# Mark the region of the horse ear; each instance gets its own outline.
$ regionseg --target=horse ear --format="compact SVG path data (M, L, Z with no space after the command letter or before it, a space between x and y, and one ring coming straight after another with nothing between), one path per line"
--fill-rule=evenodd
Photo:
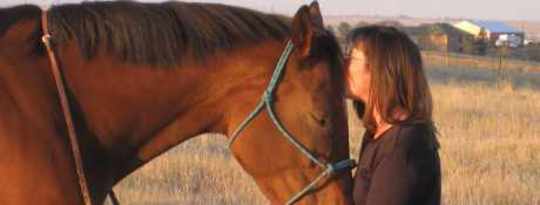
M302 58L306 58L310 55L310 51L313 46L314 40L316 34L324 30L323 20L319 6L319 4L315 0L309 7L305 5L300 8L296 14L293 20L293 35L292 40L294 44L298 49L298 53Z
M318 29L322 29L324 28L324 24L322 15L319 4L317 1L313 1L310 6L309 8L310 14L311 19L313 23Z
M297 12L293 19L292 28L292 41L296 48L298 53L302 57L307 57L311 48L312 41L314 36L314 29L310 17L310 12L308 7L304 5Z

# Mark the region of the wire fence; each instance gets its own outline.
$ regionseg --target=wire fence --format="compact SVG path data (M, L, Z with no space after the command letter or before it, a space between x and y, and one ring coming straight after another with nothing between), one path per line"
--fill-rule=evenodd
M453 68L451 67L464 68L491 69L497 70L503 72L506 70L510 70L520 72L540 72L540 62L534 61L518 60L501 56L495 57L490 57L478 56L455 53L446 52L430 51L423 51L422 54L426 65L431 66L446 67Z

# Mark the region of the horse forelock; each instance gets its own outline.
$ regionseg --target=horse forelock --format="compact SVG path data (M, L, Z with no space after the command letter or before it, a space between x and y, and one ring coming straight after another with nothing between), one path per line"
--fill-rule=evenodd
M250 44L257 44L265 40L282 40L290 36L290 18L237 7L215 4L176 2L154 3L143 3L127 1L113 1L109 2L86 2L78 4L70 4L54 6L49 13L49 26L53 36L52 40L57 46L72 41L76 42L83 57L87 60L91 60L100 52L104 51L125 62L155 66L174 67L183 61L195 59L201 61L218 52L224 52ZM32 19L39 21L41 11L40 7L31 5L25 5L10 8L0 9L0 37L15 24L23 20ZM34 42L36 52L43 53L40 37L42 34L39 22L29 40ZM328 54L327 46L331 46L331 53L335 53L335 39L329 39L319 52Z

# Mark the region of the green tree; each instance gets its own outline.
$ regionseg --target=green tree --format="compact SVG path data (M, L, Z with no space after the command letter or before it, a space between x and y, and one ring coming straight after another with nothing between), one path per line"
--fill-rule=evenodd
M480 33L479 31L478 37L479 38L475 39L474 46L474 54L483 56L486 55L487 51L488 45L487 33L484 28L481 28Z

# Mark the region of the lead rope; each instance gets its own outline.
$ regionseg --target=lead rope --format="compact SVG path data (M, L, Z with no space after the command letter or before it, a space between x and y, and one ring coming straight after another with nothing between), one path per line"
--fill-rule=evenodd
M78 178L80 189L83 199L85 205L92 205L92 203L88 188L88 184L85 176L83 164L78 141L77 133L76 133L68 100L61 71L59 69L55 54L51 45L50 40L51 36L48 27L48 13L46 9L42 13L42 25L43 35L42 40L47 50L50 62L51 68L52 73L54 78L58 93L65 121L67 128L74 159L76 167L76 171Z
M315 157L312 153L287 131L275 113L272 104L275 90L284 72L285 66L291 53L294 49L294 44L289 40L286 47L278 61L274 72L268 86L259 102L254 109L232 134L228 145L230 149L239 136L241 132L247 128L247 127L264 108L266 108L268 115L273 123L286 139L298 150L313 162L323 169L323 172L304 188L290 198L285 204L290 205L296 203L309 192L313 190L318 183L327 176L331 175L340 170L347 168L351 168L355 166L354 160L348 159L332 164L330 163L326 164Z

